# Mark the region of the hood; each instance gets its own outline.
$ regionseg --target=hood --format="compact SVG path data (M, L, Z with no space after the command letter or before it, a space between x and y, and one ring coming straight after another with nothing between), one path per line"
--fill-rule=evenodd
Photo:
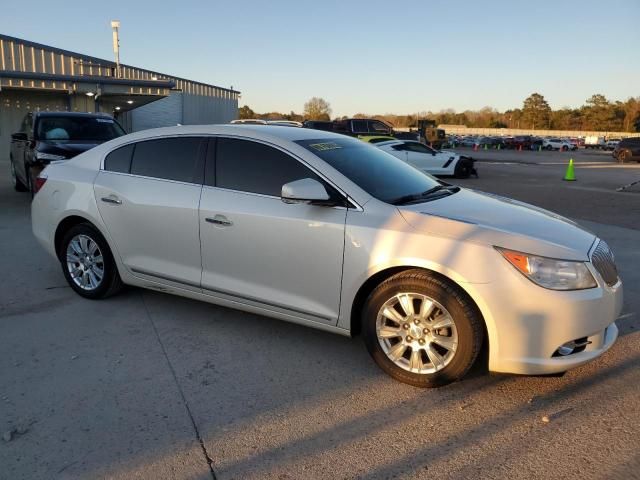
M71 140L69 141L64 141L60 142L52 141L39 141L36 149L39 152L65 156L67 158L72 158L104 142L98 141L75 141Z
M542 256L571 260L587 261L589 251L596 237L570 220L543 209L521 202L491 194L466 189L462 189L455 194L429 202L398 207L403 217L412 227L429 234L450 237L482 244L496 246Z

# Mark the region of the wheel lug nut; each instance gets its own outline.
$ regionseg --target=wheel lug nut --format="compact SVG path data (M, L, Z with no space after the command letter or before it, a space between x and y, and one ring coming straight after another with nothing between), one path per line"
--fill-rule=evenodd
M419 343L420 345L424 345L425 344L425 340L423 339L419 339Z
M413 340L413 339L409 334L406 338L406 339L408 342L412 342Z
M407 330L409 329L409 325L408 323L404 323L403 325L403 329Z
M415 319L414 322L417 326L420 322L419 319Z
M429 332L430 331L426 328L424 328L423 331L424 334L428 334Z

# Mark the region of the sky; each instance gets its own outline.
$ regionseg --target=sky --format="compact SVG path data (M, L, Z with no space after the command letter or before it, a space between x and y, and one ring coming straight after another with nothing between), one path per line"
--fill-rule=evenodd
M110 20L120 20L121 63L242 91L239 106L247 104L256 111L301 112L306 101L316 95L330 102L334 115L409 113L450 109L461 111L489 106L500 110L521 107L524 99L533 92L542 93L553 108L578 107L595 92L615 101L640 96L640 0L562 0L406 1L352 0L191 1L167 2L163 1L111 0L96 2L70 0L59 2L29 0L27 13L18 2L6 2L0 16L0 33L106 59L113 59Z

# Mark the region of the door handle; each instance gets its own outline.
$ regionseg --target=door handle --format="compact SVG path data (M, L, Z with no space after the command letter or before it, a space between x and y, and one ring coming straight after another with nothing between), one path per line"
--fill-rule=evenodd
M209 217L205 218L206 222L221 226L232 226L233 222L229 220L223 215L217 215L214 217Z
M121 205L122 203L123 202L116 197L114 196L110 196L108 197L102 197L101 199L103 202L117 205Z

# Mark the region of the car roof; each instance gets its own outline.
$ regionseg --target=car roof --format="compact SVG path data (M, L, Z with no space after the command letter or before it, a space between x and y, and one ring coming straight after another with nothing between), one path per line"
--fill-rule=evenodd
M345 135L320 130L304 128L293 128L287 126L244 124L217 124L213 125L186 125L148 129L133 133L119 138L128 141L135 141L165 136L188 135L226 135L249 136L267 141L287 140L291 141L317 139L328 139L335 138L344 139Z
M43 117L68 117L101 118L114 118L110 115L105 113L96 113L78 112L56 111L49 111L45 112L33 112L34 116Z

